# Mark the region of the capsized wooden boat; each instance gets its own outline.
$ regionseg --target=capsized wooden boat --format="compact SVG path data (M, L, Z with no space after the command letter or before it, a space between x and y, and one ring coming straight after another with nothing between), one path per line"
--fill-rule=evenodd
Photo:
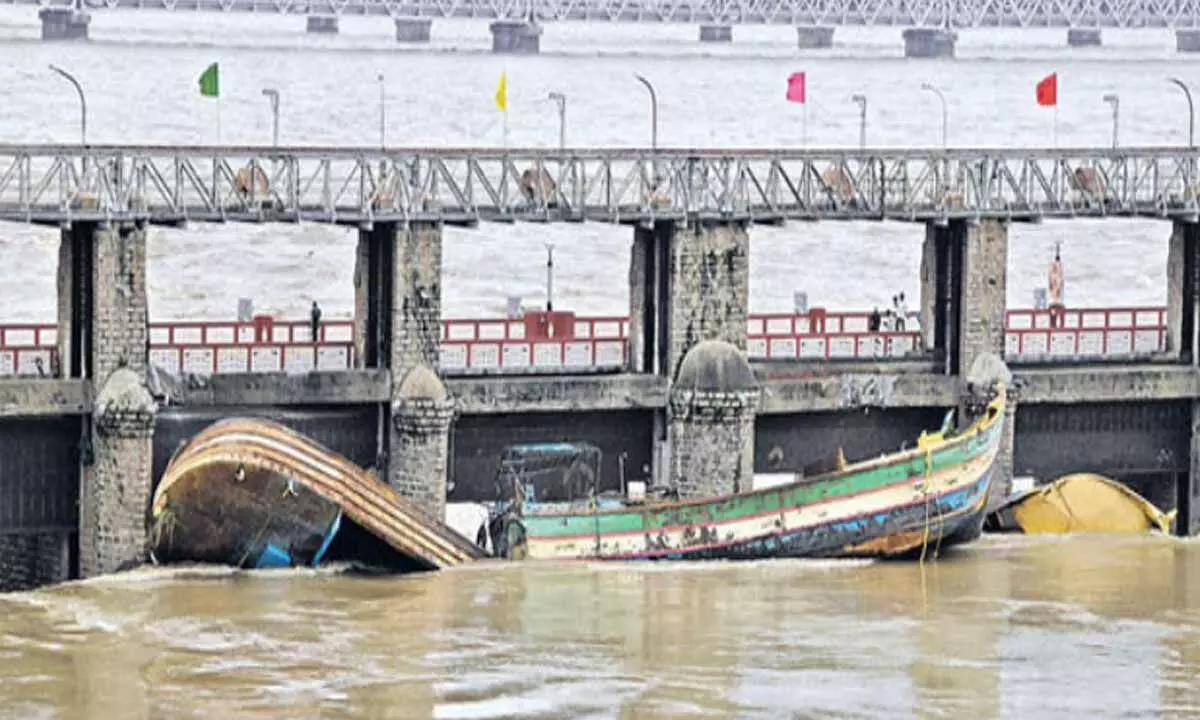
M916 448L861 462L841 463L822 475L734 495L695 500L640 503L627 497L607 498L593 493L581 501L573 490L589 482L595 473L578 471L586 452L572 454L562 476L540 481L502 465L499 482L501 498L489 528L496 555L513 559L747 559L781 557L853 557L935 553L937 548L972 540L981 533L986 501L1001 444L1005 400L1003 383L975 420L959 432L952 430L952 413L937 433L922 433ZM556 502L565 493L576 497Z
M326 560L348 560L370 567L399 571L440 569L483 557L485 553L440 521L427 515L385 483L343 457L284 426L268 420L235 418L215 422L186 443L173 455L156 490L151 507L151 553L155 562L205 562L247 567L314 566Z
M1023 532L1027 534L1059 534L1079 532L1132 533L1160 532L1170 534L1176 511L1165 513L1122 483L1099 474L1076 473L1066 475L1050 483L1011 496L987 518L986 529L999 532Z

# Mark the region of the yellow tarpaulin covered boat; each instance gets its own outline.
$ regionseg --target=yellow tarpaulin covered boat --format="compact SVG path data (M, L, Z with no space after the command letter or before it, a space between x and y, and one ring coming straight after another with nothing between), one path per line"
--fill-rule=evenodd
M1082 532L1125 533L1142 533L1154 531L1170 534L1176 511L1165 513L1120 482L1094 473L1077 473L1064 476L1048 484L1013 496L989 517L986 529L997 531L1017 531L1029 534L1058 534Z

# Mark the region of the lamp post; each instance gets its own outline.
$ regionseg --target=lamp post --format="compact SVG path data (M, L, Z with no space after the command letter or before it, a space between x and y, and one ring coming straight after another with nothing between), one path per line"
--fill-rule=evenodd
M1119 110L1120 100L1118 95L1114 93L1110 93L1103 96L1103 101L1111 106L1112 110L1112 145L1113 149L1117 149L1119 139L1118 135L1119 127Z
M386 103L384 79L384 75L380 72L377 77L379 88L379 132L381 149L386 147Z
M279 94L278 90L271 88L263 88L262 95L268 98L272 113L273 119L272 130L273 146L277 147L279 143Z
M851 98L859 107L860 114L859 133L859 146L860 150L865 148L866 140L866 123L867 101L865 95L859 94L854 94Z
M79 97L81 112L81 145L87 145L87 106L85 94L80 84L75 77L60 67L50 64L49 68L53 71L63 77L73 85Z
M559 149L561 154L565 147L565 125L566 103L566 98L564 94L559 92L550 92L548 98L556 103L559 117Z
M921 87L924 90L935 94L939 101L941 109L941 136L943 149L946 149L948 145L948 112L946 99L942 90L930 83L923 83Z
M546 243L547 256L546 301L546 310L548 313L553 311L553 272L554 268L553 257L554 243Z
M657 102L656 93L652 85L646 78L639 74L635 74L635 78L646 87L649 93L651 104L651 146L652 152L656 152L657 148Z
M1187 99L1189 114L1189 129L1188 133L1189 143L1189 148L1194 147L1195 114L1192 95L1189 88L1182 80L1172 77L1167 80L1179 87L1184 93Z

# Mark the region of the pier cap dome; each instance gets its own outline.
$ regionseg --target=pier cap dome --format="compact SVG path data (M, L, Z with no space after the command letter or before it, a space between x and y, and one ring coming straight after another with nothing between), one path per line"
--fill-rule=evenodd
M758 390L759 384L744 354L732 344L718 340L705 340L693 346L684 357L676 376L675 388L683 391L727 393L754 392Z
M400 400L428 400L440 402L447 400L447 393L444 385L436 373L426 365L418 365L407 372L397 390L396 397Z
M103 416L115 414L146 414L156 412L157 406L145 383L142 375L127 367L120 367L111 374L98 393L94 402L94 411L96 415Z

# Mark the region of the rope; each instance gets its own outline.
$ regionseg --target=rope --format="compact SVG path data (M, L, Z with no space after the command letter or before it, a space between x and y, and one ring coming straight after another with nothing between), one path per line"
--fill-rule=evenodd
M925 449L924 464L925 462L924 481L922 487L925 497L925 512L924 529L921 552L919 560L919 566L923 567L926 557L930 528L930 495L931 477L933 468L932 455L932 445L927 445Z

